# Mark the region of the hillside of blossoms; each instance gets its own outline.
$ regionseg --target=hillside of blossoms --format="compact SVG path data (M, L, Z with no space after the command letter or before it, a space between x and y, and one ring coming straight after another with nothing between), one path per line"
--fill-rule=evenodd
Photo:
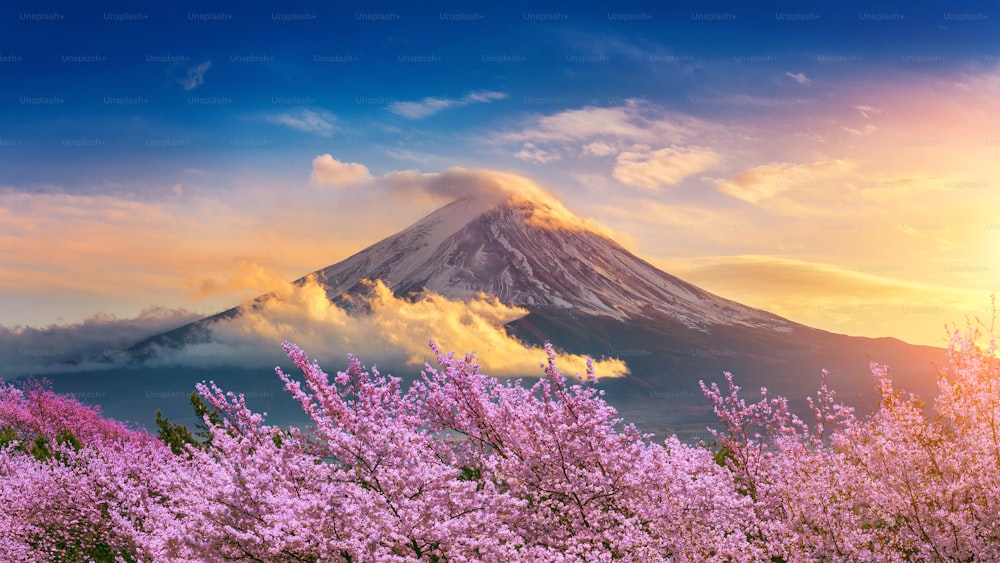
M803 413L793 412L785 398L754 390L755 403L742 399L737 376L726 374L727 385L701 385L718 418L711 443L682 443L676 436L659 441L623 421L605 400L593 368L574 378L562 374L551 344L537 382L502 380L482 373L476 356L442 352L431 342L436 358L409 387L352 357L344 370L329 374L291 342L282 347L301 373L275 372L312 422L305 428L272 426L239 395L208 382L198 385L191 402L203 422L194 430L157 416L158 436L103 417L100 411L37 383L0 385L0 553L6 561L773 561L1000 561L1000 387L994 326L970 321L964 329L949 328L948 364L940 369L937 397L929 404L895 387L888 366L871 363L872 382L882 396L878 408L863 416L838 398L824 378Z

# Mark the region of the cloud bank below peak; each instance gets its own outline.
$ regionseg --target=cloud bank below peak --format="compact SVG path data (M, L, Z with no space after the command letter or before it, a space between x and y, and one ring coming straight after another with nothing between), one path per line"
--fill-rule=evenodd
M325 363L340 361L348 353L382 365L419 367L433 358L427 342L432 339L442 349L458 353L477 352L485 372L495 376L536 376L542 373L538 363L545 359L544 349L521 342L507 333L503 325L527 315L526 310L502 304L495 298L480 296L467 301L451 300L431 292L416 302L399 298L381 281L371 282L368 296L354 298L365 313L350 312L329 301L325 288L311 277L302 284L280 283L264 298L255 302L253 307L243 307L239 315L210 324L211 341L173 349L159 348L150 361L153 365L208 367L227 365L259 366L275 360L282 341L294 342ZM628 373L628 367L619 358L594 361L598 377L617 377ZM564 354L559 356L559 365L568 375L586 372L586 356Z
M43 376L48 374L99 369L119 365L130 358L128 349L137 339L165 332L199 319L201 315L187 310L162 307L149 307L133 318L120 318L112 314L96 314L78 323L63 323L40 327L0 325L0 357L4 358L0 379L24 376Z

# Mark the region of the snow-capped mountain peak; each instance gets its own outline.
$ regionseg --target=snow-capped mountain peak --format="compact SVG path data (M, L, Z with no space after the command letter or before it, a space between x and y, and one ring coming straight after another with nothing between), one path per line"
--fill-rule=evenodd
M314 273L332 299L364 290L363 280L381 279L399 296L414 296L426 289L452 299L467 299L481 293L497 297L501 302L533 310L553 308L571 310L576 314L612 317L619 320L670 317L695 330L709 331L711 325L741 325L787 332L794 324L777 316L718 297L658 269L630 253L589 222L572 214L559 202L546 196L535 202L516 192L503 198L475 197L460 199L428 215L410 227L383 240L345 260Z

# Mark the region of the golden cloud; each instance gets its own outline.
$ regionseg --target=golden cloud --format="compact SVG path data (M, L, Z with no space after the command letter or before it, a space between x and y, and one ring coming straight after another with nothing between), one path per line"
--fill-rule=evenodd
M614 170L614 177L625 184L647 190L654 190L664 186L676 185L686 178L703 171L719 163L720 156L711 150L699 147L668 147L653 151L648 145L635 145L630 150L621 152L617 158L617 164Z
M223 277L204 277L194 280L187 280L188 294L192 299L200 299L217 295L233 294L245 290L251 290L257 293L265 293L284 286L287 282L283 276L275 270L273 264L271 264L245 257L234 260L235 271Z
M364 164L349 162L342 162L333 158L330 154L324 154L316 157L312 162L311 180L316 185L330 185L338 187L344 187L362 184L373 179L368 169Z
M812 191L818 183L825 184L837 180L849 180L858 164L848 161L836 159L805 164L798 164L779 162L754 167L739 173L730 180L716 180L716 184L720 191L736 198L758 205L786 193L807 190Z
M482 295L467 301L451 300L431 292L414 301L399 298L381 281L371 282L368 297L352 297L353 313L331 302L322 286L310 276L301 284L284 283L267 296L243 308L239 316L213 323L211 343L189 345L160 359L160 363L195 363L199 365L228 363L237 360L258 362L270 358L283 340L294 342L314 356L331 360L350 352L364 359L418 366L432 359L427 340L432 339L443 349L459 352L476 351L486 373L496 376L536 376L542 373L537 363L545 360L545 350L521 342L508 334L502 326L526 315L529 311L500 303L497 299ZM627 366L620 359L607 359L594 362L599 377L617 377L627 373ZM559 366L568 374L585 373L586 357L564 353L559 358Z
M979 310L988 296L986 292L908 280L916 270L910 264L894 261L861 261L853 268L824 263L768 256L744 255L691 260L685 264L674 262L671 268L685 273L683 277L703 288L753 307L761 308L803 324L840 333L873 337L891 335L913 343L941 346L944 324L962 320L966 315Z

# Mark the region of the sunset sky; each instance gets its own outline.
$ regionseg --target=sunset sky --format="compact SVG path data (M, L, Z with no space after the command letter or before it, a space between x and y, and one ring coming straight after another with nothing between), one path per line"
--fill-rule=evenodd
M574 213L608 227L625 247L666 271L727 298L830 331L943 346L944 324L987 313L1000 282L1000 16L989 3L715 2L383 2L167 3L163 5L32 1L5 2L0 14L0 331L88 323L96 330L139 317L155 328L211 314L344 258L414 222L448 201L445 196L395 178L460 168L518 174L540 184Z

